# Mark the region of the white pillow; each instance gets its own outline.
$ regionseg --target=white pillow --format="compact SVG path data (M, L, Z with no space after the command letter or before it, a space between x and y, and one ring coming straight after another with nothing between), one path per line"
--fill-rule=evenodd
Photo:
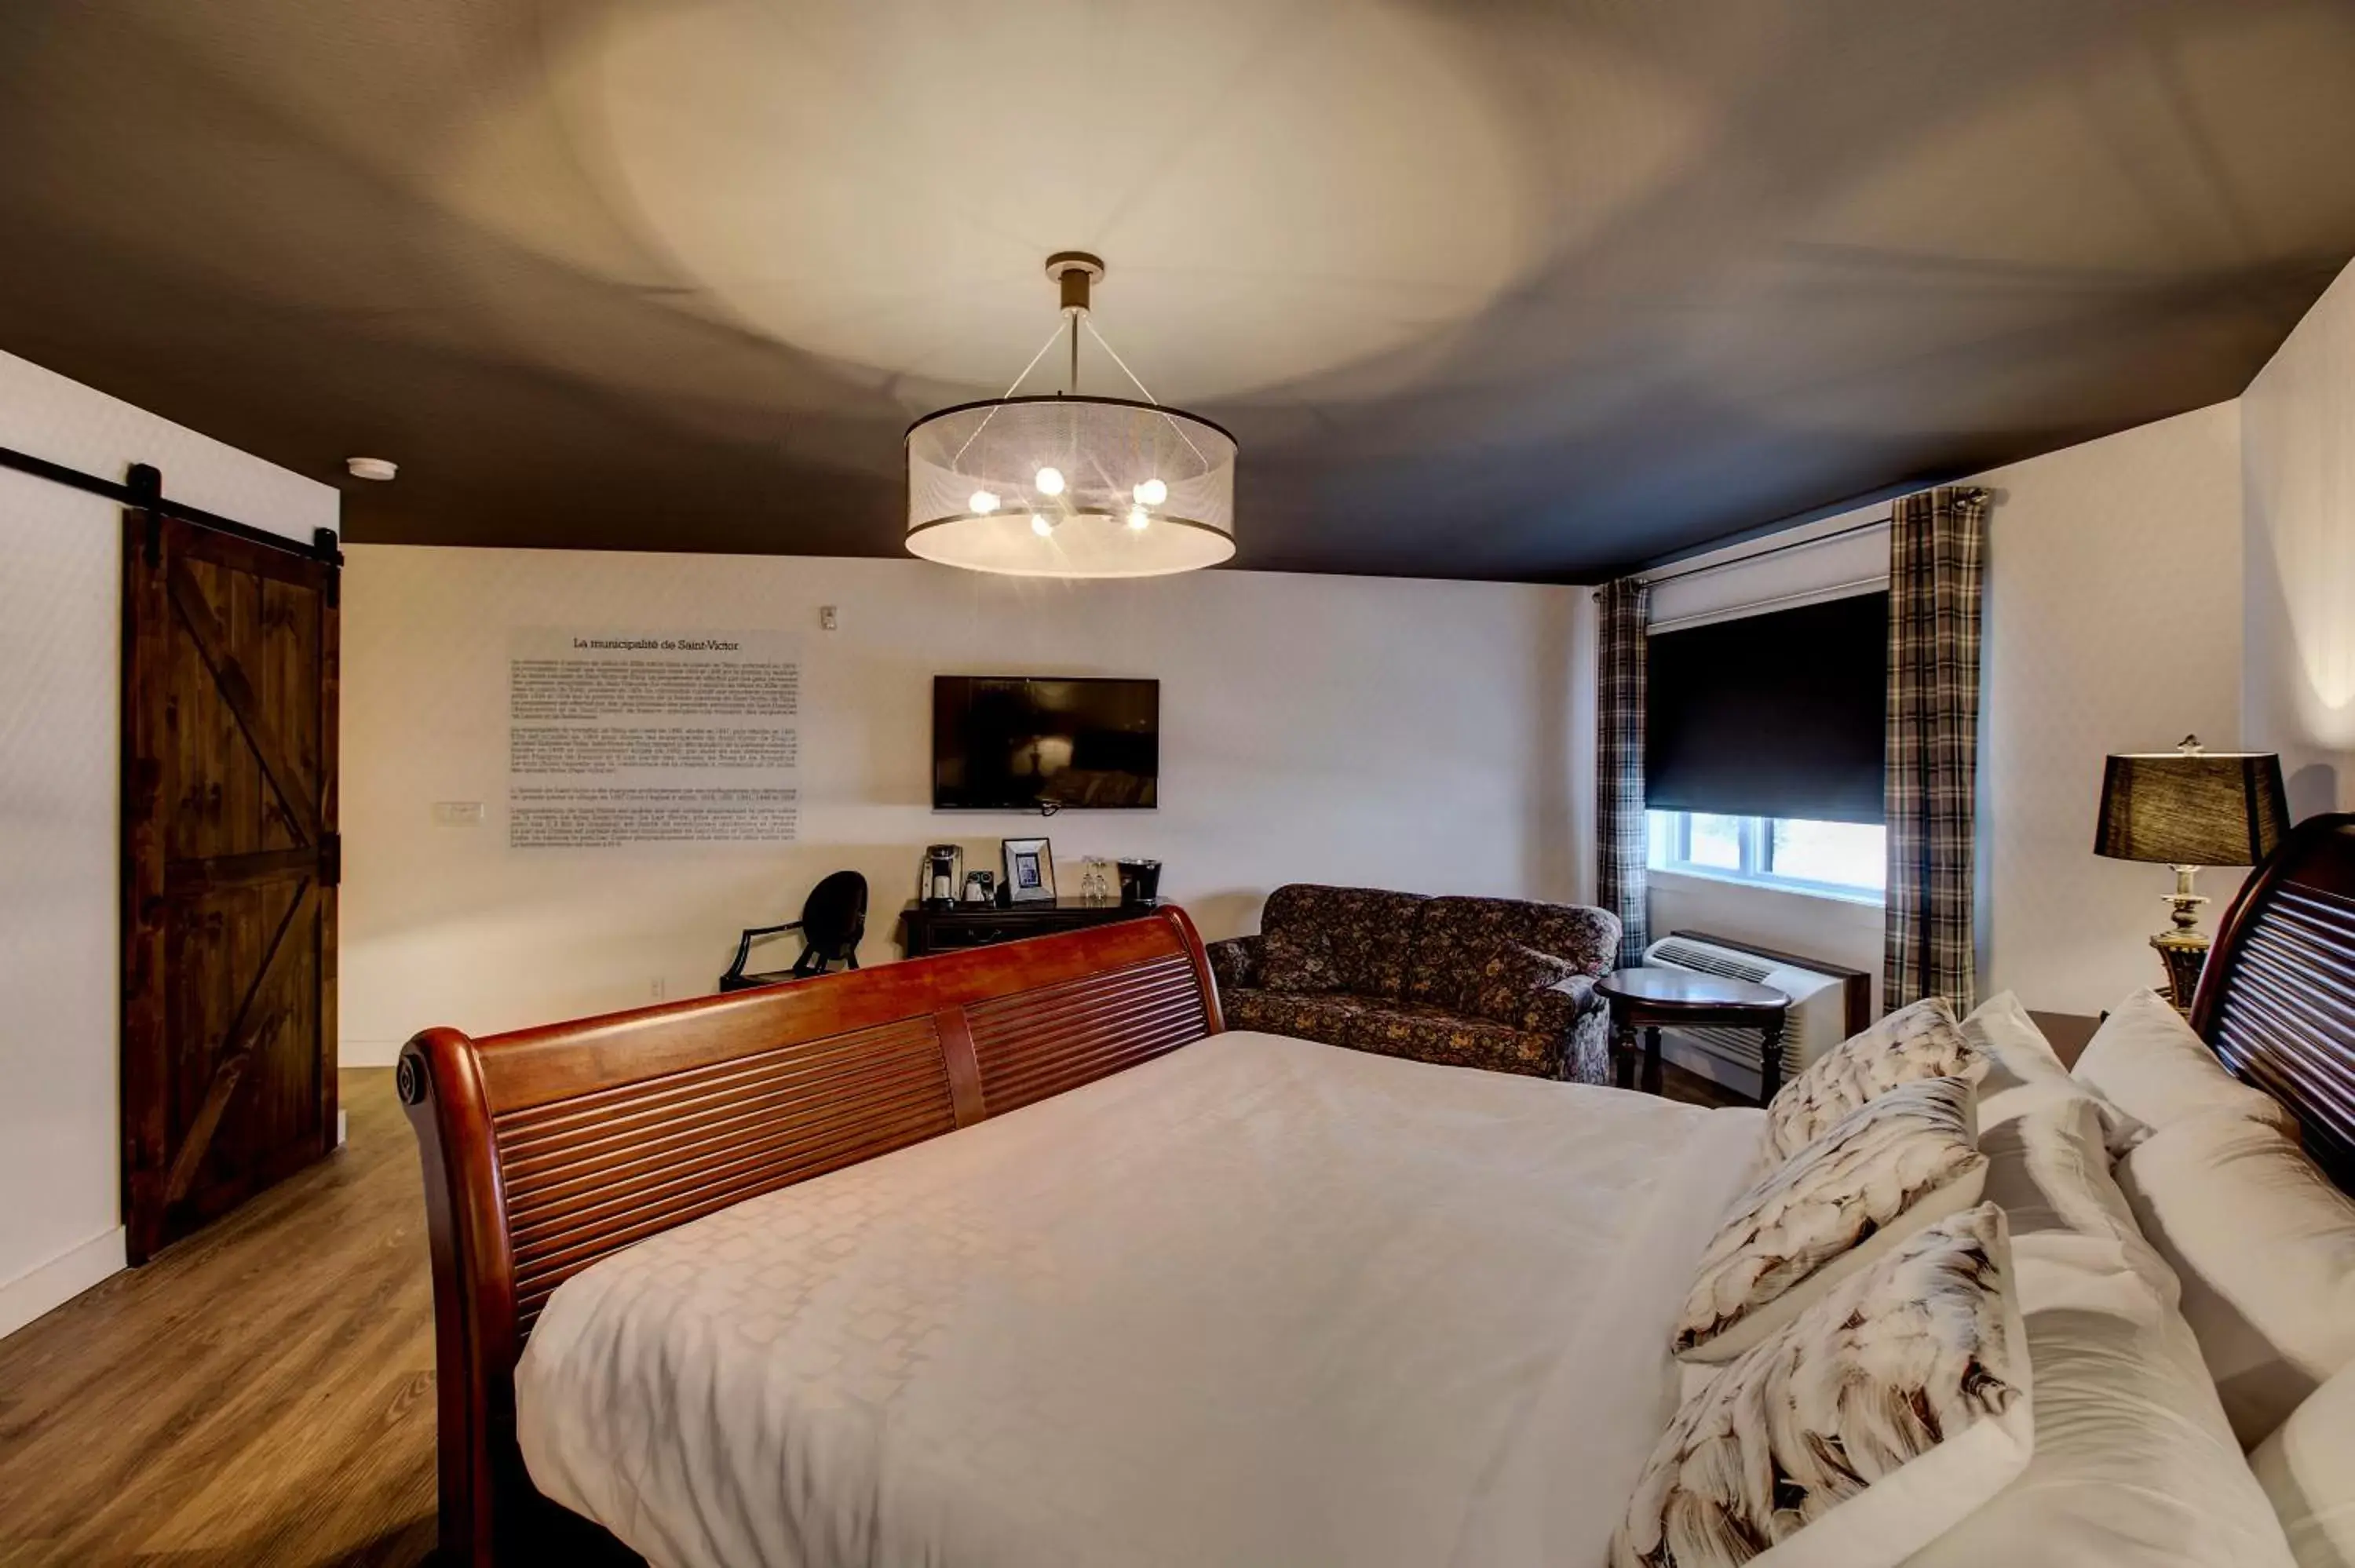
M2228 1113L2213 1112L2169 1123L2126 1157L2116 1175L2142 1230L2180 1277L2182 1307L2237 1436L2252 1447L2274 1431L2318 1385L2355 1361L2355 1201L2336 1190L2278 1128Z
M2073 1078L2014 992L2005 991L1985 1001L1960 1022L1963 1034L1988 1063L1979 1085L1977 1116L1982 1135L2013 1118L2037 1101L2040 1091L2059 1090L2093 1098L2103 1107L2105 1142L2113 1157L2122 1154L2148 1132L2147 1127Z
M1912 1234L1871 1268L1849 1279L1720 1373L1681 1408L1647 1462L1610 1549L1614 1568L1893 1568L2019 1474L2033 1443L2030 1359L2012 1286L2001 1211L1986 1203Z
M2131 995L2104 1020L2077 1062L2073 1075L2153 1129L2206 1111L2227 1110L2295 1132L2295 1118L2272 1097L2233 1077L2174 1008L2148 989Z
M1889 1014L1817 1058L1778 1092L1767 1107L1767 1132L1759 1171L1762 1176L1776 1163L1796 1153L1855 1108L1903 1084L1941 1076L1978 1076L1985 1065L1961 1032L1945 998L1927 998Z
M1740 1355L1792 1319L1841 1280L1870 1266L1915 1231L1978 1202L1986 1163L1976 1149L1972 1086L1966 1078L1942 1077L1907 1084L1858 1107L1738 1197L1701 1259L1674 1330L1672 1349L1682 1359L1717 1362Z
M2020 1477L1908 1562L1907 1568L2289 1568L2291 1559L2273 1511L2233 1437L2189 1328L2173 1307L2174 1276L2137 1230L2111 1172L2097 1107L2080 1097L2055 1093L2010 1123L1983 1134L1987 1199L2007 1208L2018 1293L2034 1377L2035 1453Z
M2272 1502L2299 1568L2355 1568L2355 1368L2343 1370L2308 1398L2250 1457L2252 1467Z

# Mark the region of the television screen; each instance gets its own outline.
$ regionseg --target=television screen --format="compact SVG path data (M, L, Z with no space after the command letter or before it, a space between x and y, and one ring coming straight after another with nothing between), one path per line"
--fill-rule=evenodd
M1158 682L1154 680L943 676L935 676L933 715L933 807L940 810L1144 809L1156 807L1158 764Z

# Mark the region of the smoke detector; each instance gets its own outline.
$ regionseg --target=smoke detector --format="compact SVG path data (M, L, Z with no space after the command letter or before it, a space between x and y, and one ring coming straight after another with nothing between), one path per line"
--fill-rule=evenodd
M398 464L390 460L369 457L353 457L346 460L347 470L353 477L366 481L390 482L397 476Z

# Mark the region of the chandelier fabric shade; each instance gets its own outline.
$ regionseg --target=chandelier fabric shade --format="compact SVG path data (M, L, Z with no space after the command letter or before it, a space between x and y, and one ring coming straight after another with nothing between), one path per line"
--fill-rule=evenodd
M908 429L908 549L930 562L1022 577L1146 577L1216 566L1235 553L1235 440L1206 418L1124 398L1060 397L1001 398L945 409L919 420Z
M1199 570L1233 556L1235 440L1213 421L1150 401L1066 392L1021 397L1009 396L943 408L914 422L906 432L907 547L916 556L961 568L1005 575L1076 578L1141 577ZM1060 285L1069 325L1073 381L1091 284L1103 275L1100 260L1065 251L1049 260L1048 273Z

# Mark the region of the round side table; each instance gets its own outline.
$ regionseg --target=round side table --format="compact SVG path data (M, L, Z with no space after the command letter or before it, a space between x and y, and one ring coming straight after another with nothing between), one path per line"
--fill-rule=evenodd
M1618 1087L1635 1088L1636 1034L1642 1030L1642 1089L1656 1096L1662 1092L1661 1026L1721 1025L1758 1029L1761 1033L1761 1105L1771 1099L1780 1086L1783 1037L1790 999L1781 991L1749 981L1672 969L1638 967L1616 969L1596 982L1596 991L1605 998L1609 1008Z

